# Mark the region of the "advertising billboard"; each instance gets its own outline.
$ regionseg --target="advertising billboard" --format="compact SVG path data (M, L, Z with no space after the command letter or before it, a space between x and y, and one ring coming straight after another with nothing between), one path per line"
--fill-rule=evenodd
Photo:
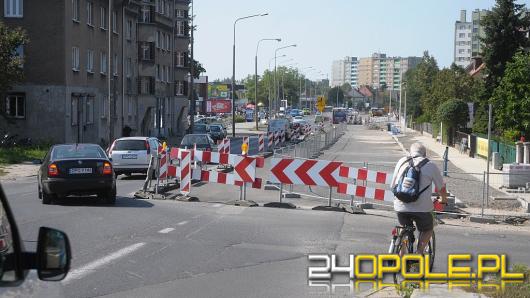
M220 99L211 99L206 101L206 113L230 113L231 111L231 102L230 100Z

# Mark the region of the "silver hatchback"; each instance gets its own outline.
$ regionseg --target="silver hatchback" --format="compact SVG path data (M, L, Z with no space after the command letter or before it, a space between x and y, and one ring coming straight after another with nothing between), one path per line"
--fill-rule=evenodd
M109 150L109 156L112 160L113 165L116 175L124 174L129 175L133 173L147 173L151 156L156 156L158 148L160 144L159 140L157 138L149 137L123 137L115 140Z

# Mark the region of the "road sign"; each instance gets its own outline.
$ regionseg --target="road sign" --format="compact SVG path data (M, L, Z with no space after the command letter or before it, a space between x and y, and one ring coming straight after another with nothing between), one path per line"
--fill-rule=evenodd
M320 160L309 160L285 158L273 158L271 161L271 172L270 181L278 183L302 185L308 185L329 186L334 187L338 186L340 178L339 173L341 162L326 161Z
M318 96L317 99L317 109L321 112L323 112L325 107L326 101L325 97L323 96Z

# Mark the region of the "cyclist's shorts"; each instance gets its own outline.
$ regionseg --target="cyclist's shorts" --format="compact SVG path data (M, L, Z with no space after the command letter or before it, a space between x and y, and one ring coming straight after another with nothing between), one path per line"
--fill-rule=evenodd
M433 230L434 225L433 222L433 215L429 212L397 212L398 222L399 220L400 225L405 226L412 226L414 221L417 228L420 232Z

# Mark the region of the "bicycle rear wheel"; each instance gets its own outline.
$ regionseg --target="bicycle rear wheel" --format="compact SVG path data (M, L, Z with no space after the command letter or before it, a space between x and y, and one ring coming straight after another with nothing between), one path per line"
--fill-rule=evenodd
M394 247L394 251L392 253L402 256L405 254L408 254L413 253L414 241L414 236L407 232L403 232L403 234L396 239L396 243ZM397 284L402 283L403 279L401 275L401 272L393 273L394 283ZM410 267L410 263L409 265L408 263L406 271L409 271Z

